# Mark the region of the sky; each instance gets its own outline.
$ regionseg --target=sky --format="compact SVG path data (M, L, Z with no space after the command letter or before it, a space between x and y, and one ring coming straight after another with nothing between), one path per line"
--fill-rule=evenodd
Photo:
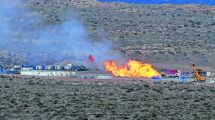
M215 5L215 0L99 0L97 1L107 2L118 1L131 3L135 3L150 4L202 4Z

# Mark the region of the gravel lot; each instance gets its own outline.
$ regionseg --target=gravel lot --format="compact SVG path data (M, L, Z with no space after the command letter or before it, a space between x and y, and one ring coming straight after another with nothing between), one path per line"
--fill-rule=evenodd
M178 119L182 120L195 119L215 119L215 111L214 113L215 105L215 86L211 84L211 85L195 83L188 83L162 82L148 81L116 83L117 82L107 82L103 80L91 82L85 81L65 81L49 79L33 78L25 78L1 77L0 82L0 116L1 120L18 119L23 120L36 119L34 120L47 119L85 119L83 120L92 119L104 120L111 119L154 119L165 120L169 119L174 120Z

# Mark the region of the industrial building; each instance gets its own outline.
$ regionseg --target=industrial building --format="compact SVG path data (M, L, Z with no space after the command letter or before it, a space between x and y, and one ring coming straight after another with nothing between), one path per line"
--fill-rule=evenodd
M87 71L87 69L85 66L81 65L76 65L68 64L66 65L16 65L12 68L8 69L1 67L0 68L0 74L17 74L29 76L39 76L56 77L68 77L85 78L90 78L105 79L109 79L113 77L112 75L101 73L96 72L96 73L91 72Z
M206 72L206 76L209 77L215 77L215 72L211 72L213 71L209 72Z
M68 71L85 71L87 70L85 66L81 65L75 65L69 64L64 66L60 65L23 65L21 66L21 70L53 70L62 71L60 70L65 71L63 70Z
M86 67L82 65L75 65L69 64L64 66L58 65L22 65L20 72L21 75L25 75L38 76L42 76L59 77L74 77L76 73L75 71L85 71L86 69Z
M55 71L41 70L23 70L19 73L22 75L37 76L42 76L57 77L74 77L76 73L77 72L71 71Z

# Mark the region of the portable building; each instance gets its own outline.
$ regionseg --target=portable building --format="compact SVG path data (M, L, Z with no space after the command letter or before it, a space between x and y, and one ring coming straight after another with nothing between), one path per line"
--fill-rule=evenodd
M167 77L174 78L178 77L178 79L181 75L181 71L179 70L166 70L165 73L166 78Z
M27 70L25 71L21 71L21 75L25 75L36 76L42 76L57 77L74 77L76 73L77 72L69 71L54 71L40 70Z

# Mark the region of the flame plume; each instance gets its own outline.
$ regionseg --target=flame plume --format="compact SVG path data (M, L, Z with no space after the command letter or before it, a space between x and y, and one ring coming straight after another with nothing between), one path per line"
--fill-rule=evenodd
M107 72L111 72L114 76L119 77L129 77L146 78L151 78L157 76L155 77L159 77L161 76L160 73L153 68L152 65L143 63L143 62L138 61L134 60L128 60L128 62L123 66L118 66L116 62L111 60L107 60L109 61L105 61L104 64L105 69Z

